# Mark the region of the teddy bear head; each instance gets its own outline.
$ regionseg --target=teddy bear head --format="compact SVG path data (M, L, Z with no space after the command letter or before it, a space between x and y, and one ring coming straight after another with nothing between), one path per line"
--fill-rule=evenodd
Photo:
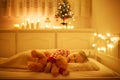
M61 55L58 55L56 58L56 62L55 60L56 65L60 68L62 68L66 69L68 65L67 60L67 58Z
M69 75L69 71L67 69L68 65L67 58L65 56L59 55L56 57L55 65L56 63L56 65L59 69L59 73L65 76L68 75Z
M69 75L69 71L67 69L68 64L66 56L61 54L62 53L54 53L48 58L48 62L44 70L45 72L50 73L55 77L59 75L60 74L65 75L63 76ZM57 55L56 56L56 54L57 54Z
M43 71L45 66L47 63L47 57L51 54L49 52L45 51L46 52L41 52L36 50L32 50L31 53L31 55L34 59L34 61L29 62L28 65L28 69L32 71L41 72Z

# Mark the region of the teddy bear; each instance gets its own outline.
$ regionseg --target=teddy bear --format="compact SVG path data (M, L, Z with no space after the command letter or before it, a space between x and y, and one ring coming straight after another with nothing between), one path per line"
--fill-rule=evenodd
M83 63L88 61L88 59L84 51L82 49L81 51L72 53L68 55L67 60L69 63Z
M69 75L69 71L67 69L68 64L66 56L67 57L69 53L69 51L67 50L58 50L50 56L47 61L48 61L48 62L44 70L46 73L50 73L55 77L59 75L59 74L63 74L61 75L65 76Z
M56 63L55 61L56 66L54 66L59 68L59 73L63 75L64 76L65 76L69 75L69 71L67 69L68 65L67 58L65 56L59 55L56 57ZM51 71L54 75L54 68L53 66L53 71Z
M29 62L28 65L28 69L32 71L39 72L47 72L52 73L52 75L56 77L57 76L60 74L64 75L65 76L69 75L69 71L67 69L68 64L66 56L68 56L69 52L68 50L57 50L56 52L52 52L52 53L49 51L45 51L41 52L36 50L32 50L31 53L32 58L34 58L34 61Z
M31 55L33 59L33 61L28 62L28 69L31 71L39 72L43 72L44 71L44 67L45 67L47 63L47 58L52 54L48 51L43 51L45 52L40 51L42 52L36 50L32 50L31 53Z

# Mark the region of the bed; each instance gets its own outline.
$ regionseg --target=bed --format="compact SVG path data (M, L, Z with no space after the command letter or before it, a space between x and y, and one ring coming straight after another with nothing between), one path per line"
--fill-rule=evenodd
M84 50L90 61L96 64L100 69L96 71L71 71L69 76L64 77L66 76L59 75L58 77L54 77L50 74L37 72L32 72L26 69L22 68L5 68L1 67L0 70L0 79L16 79L34 80L56 80L120 80L120 75L114 71L110 69L102 64L95 60L95 58L97 55L97 53L95 49L91 46L94 41L94 35L93 37L94 30L88 29L82 30L83 29L79 30L1 30L0 33L0 40L1 44L0 51L0 57L2 57L4 58L0 58L0 63L4 62L5 61L11 56L21 53L23 51L25 51L25 52L22 53L25 54L26 50L37 49L53 49L68 49L76 52L80 50L80 49ZM8 58L6 58L3 57L7 57ZM28 50L27 52L29 52ZM19 65L18 67L20 67Z
M81 71L70 71L70 75L68 76L64 76L60 75L56 77L53 77L50 73L38 72L32 72L27 69L23 68L13 68L5 67L7 68L1 67L0 70L0 79L30 79L34 80L37 79L41 80L39 79L44 80L44 79L49 80L57 80L55 79L59 80L57 79L62 80L67 80L65 79L70 80L104 80L102 79L107 80L120 80L120 75L114 71L105 66L94 59L92 58L88 58L90 62L92 62L97 66L99 67L99 70L90 70L86 71L88 70L84 71L85 70ZM1 64L3 62L8 59L6 58L1 58L0 61ZM30 52L30 51L31 50L22 52L22 54L26 54ZM18 55L20 54L19 52Z

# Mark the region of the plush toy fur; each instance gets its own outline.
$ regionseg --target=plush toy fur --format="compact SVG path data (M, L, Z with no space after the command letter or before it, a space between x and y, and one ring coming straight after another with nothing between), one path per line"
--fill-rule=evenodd
M55 58L56 59L52 58L54 60L52 61L51 61L51 57L48 59L50 59L50 63L49 61L47 65L45 68L45 72L51 72L54 77L55 75L55 77L59 75L59 74L63 74L61 75L65 76L69 75L69 71L67 69L68 64L67 59L65 56L59 55Z
M56 53L52 53L48 51L41 52L34 50L32 50L31 53L31 55L34 59L34 61L28 63L28 69L32 71L39 72L43 72L43 71L47 73L51 73L52 75L56 77L57 76L60 74L65 75L63 76L69 75L69 71L67 71L67 68L68 64L66 56L68 55L68 51L65 52L63 49L64 53L63 51L61 55L61 51L59 51ZM51 55L54 54L56 55Z
M55 75L55 77L59 75L60 74L65 75L63 76L69 75L69 71L67 71L68 61L67 63L67 58L66 58L69 54L70 52L67 50L58 50L55 52L48 58L48 62L44 70L46 73L50 73L51 72L54 77Z
M31 53L31 55L34 59L34 61L28 62L28 69L32 71L39 72L43 72L44 71L44 67L45 67L47 63L47 59L49 55L50 57L51 53L47 51L45 52L41 52L34 50L32 50Z
M69 75L69 71L67 69L68 65L67 58L61 55L58 55L56 58L56 62L55 62L57 67L59 68L59 73L63 75L64 76L65 76Z

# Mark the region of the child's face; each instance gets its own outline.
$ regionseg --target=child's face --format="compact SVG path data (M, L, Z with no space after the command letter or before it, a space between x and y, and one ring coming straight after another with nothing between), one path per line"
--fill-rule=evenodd
M83 61L83 57L78 53L74 55L76 56L74 56L75 58L75 62L78 63L84 62Z
M75 62L75 57L74 53L70 53L72 54L69 54L67 58L68 62L72 63Z

